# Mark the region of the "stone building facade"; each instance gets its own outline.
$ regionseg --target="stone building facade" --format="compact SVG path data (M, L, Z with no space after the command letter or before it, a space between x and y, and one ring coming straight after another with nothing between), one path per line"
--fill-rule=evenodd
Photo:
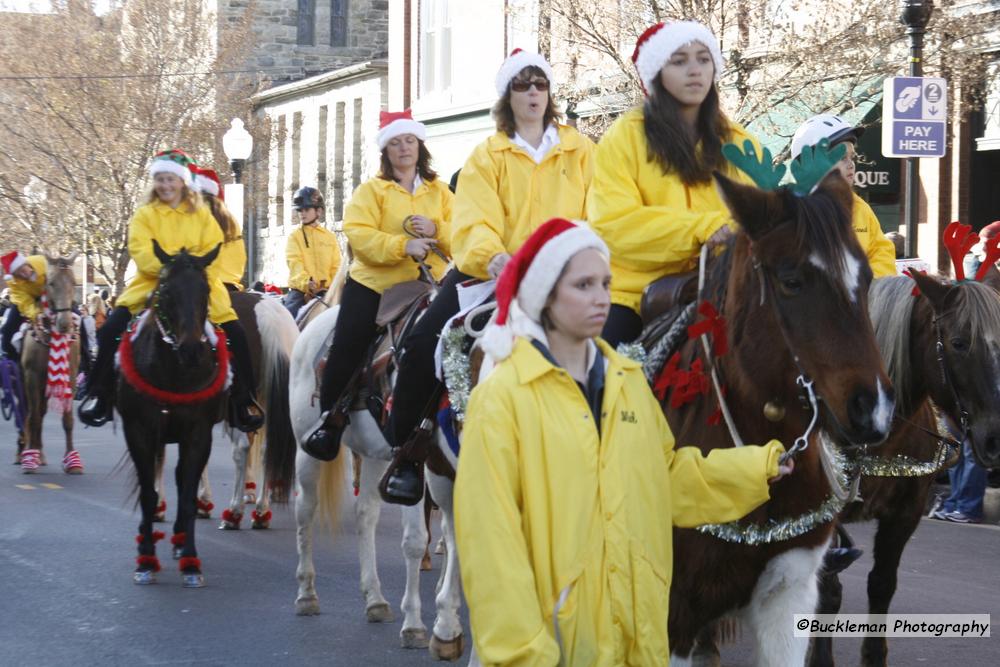
M247 69L256 69L274 84L297 80L362 62L383 59L387 56L388 30L388 0L218 0L220 22L224 24L251 12L257 44L247 63Z

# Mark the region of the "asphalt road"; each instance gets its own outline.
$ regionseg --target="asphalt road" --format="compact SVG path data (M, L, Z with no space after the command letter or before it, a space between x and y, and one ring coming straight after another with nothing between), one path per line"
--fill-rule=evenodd
M218 436L209 467L216 505L212 520L198 522L198 543L207 585L202 589L183 589L165 541L158 548L164 568L155 586L139 587L131 582L139 514L129 496L129 468L116 469L125 451L123 436L108 426L101 429L77 428L76 437L87 471L82 476L65 476L58 465L63 449L61 429L53 419L46 424L50 464L34 475L24 475L13 465L14 433L10 423L0 423L0 509L0 665L407 665L434 664L426 651L399 649L400 614L398 607L404 584L399 509L385 506L377 537L383 591L395 608L396 621L377 625L364 622L353 516L348 502L340 535L318 537L316 549L317 587L323 612L317 617L297 617L294 612L296 554L294 521L290 507L275 507L271 530L218 531L218 516L232 490L231 445ZM1000 527L966 526L924 520L904 555L893 612L993 614L993 639L890 639L892 665L997 665L1000 606ZM844 574L844 612L864 612L868 554ZM422 577L423 618L428 627L433 623L433 594L442 557L434 556L434 570ZM860 639L835 639L838 665L858 664ZM753 665L744 641L723 651L724 665ZM861 547L870 548L873 525L852 528ZM167 489L170 519L176 506L172 483ZM171 467L177 456L171 445L167 462Z

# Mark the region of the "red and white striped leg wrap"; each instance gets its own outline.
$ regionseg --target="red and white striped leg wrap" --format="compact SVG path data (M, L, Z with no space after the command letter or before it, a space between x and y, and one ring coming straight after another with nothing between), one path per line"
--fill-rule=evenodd
M183 557L179 559L179 568L181 572L183 572L188 569L193 569L199 572L201 571L201 562L199 558L195 557Z
M158 559L155 555L139 555L136 560L138 566L140 570L151 570L158 573L161 569L160 563Z
M36 449L24 449L21 454L21 467L23 473L32 473L36 471L40 465L40 451Z
M65 455L62 461L63 470L67 473L71 473L75 471L83 473L84 469L81 458L77 450L72 450Z

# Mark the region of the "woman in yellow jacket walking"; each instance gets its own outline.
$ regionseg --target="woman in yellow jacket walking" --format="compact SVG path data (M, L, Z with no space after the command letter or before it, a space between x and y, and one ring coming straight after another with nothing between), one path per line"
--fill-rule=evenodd
M791 159L797 159L804 148L818 144L824 138L828 139L831 147L843 143L847 148L847 154L835 167L853 189L854 184L856 149L857 143L865 128L852 126L835 114L820 114L808 119L798 128L793 136L791 147ZM873 273L876 278L896 275L895 248L892 242L885 237L875 213L866 202L854 192L853 196L852 219L853 228L861 246L866 253Z
M750 135L721 111L716 83L724 66L718 41L708 28L698 22L684 21L653 25L639 39L632 58L647 95L643 106L627 113L612 125L599 144L588 206L588 219L610 248L613 283L611 312L602 337L613 346L636 339L643 329L638 310L644 288L659 278L693 269L702 245L723 241L730 232L731 216L716 190L711 173L717 169L737 181L746 182L748 178L724 159L720 148L729 141L741 146Z
M452 228L452 248L455 265L431 306L407 338L394 391L389 435L393 444L400 447L409 439L428 407L435 406L442 387L435 375L433 355L442 326L459 310L456 285L471 279L487 280L496 277L510 257L545 220L555 216L578 219L585 217L585 201L593 173L593 143L573 128L558 123L558 113L551 95L553 75L550 65L541 55L517 49L505 60L496 76L497 102L492 110L498 132L476 147L460 172ZM423 490L418 468L422 463L418 455L390 473L388 486L394 497L417 503Z
M290 235L286 247L286 259L289 271L289 291L282 302L294 318L305 303L311 298L322 297L330 286L341 265L341 256L339 242L335 234L322 226L321 221L325 207L323 195L315 188L306 186L299 189L293 199L293 207L300 217L301 227Z
M619 355L599 337L611 304L608 248L589 228L554 219L541 227L522 247L506 267L497 285L498 317L483 339L484 350L499 364L472 392L467 411L455 487L456 537L462 577L477 653L483 665L664 665L669 655L667 625L672 559L672 528L735 520L769 499L768 484L792 469L779 467L780 442L716 451L705 457L697 447L675 447L674 439L639 364Z
M338 453L343 421L332 409L347 389L352 376L365 360L365 355L377 332L375 320L383 292L396 284L418 279L421 273L417 262L424 262L437 282L444 274L448 263L431 250L448 255L453 194L430 167L431 156L425 145L426 129L406 111L397 113L382 112L377 142L381 153L381 168L378 176L359 186L345 210L343 227L354 255L340 301L342 317L338 318L320 389L321 418L302 442L304 450L324 460L330 460Z
M150 294L156 287L162 266L154 252L152 243L154 238L166 253L175 254L185 247L190 254L203 255L225 242L223 233L198 194L192 190L191 159L179 149L157 153L150 166L153 189L146 204L138 208L129 224L128 245L130 254L138 269L137 274L116 301L116 307L98 333L98 353L88 386L88 393L78 412L82 422L92 426L101 426L112 418L114 383L113 362L120 338L132 317L145 307ZM224 329L229 343L233 372L233 381L230 393L229 420L234 427L246 432L256 430L263 425L263 414L253 400L252 390L255 386L252 363L245 333L232 308L229 296L219 277L218 268L214 263L208 267L209 296L208 319Z
M220 180L216 171L210 168L192 167L194 188L202 197L223 234L224 242L216 259L213 263L217 268L219 276L228 291L241 291L243 287L241 282L246 269L247 255L242 233L239 225L225 204Z

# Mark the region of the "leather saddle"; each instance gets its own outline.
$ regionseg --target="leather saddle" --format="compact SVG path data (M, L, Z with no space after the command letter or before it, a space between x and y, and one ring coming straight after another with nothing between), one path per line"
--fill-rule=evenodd
M667 275L647 285L642 294L640 309L640 315L644 326L647 326L659 317L676 306L682 306L694 301L697 297L697 271L692 271L677 274Z

